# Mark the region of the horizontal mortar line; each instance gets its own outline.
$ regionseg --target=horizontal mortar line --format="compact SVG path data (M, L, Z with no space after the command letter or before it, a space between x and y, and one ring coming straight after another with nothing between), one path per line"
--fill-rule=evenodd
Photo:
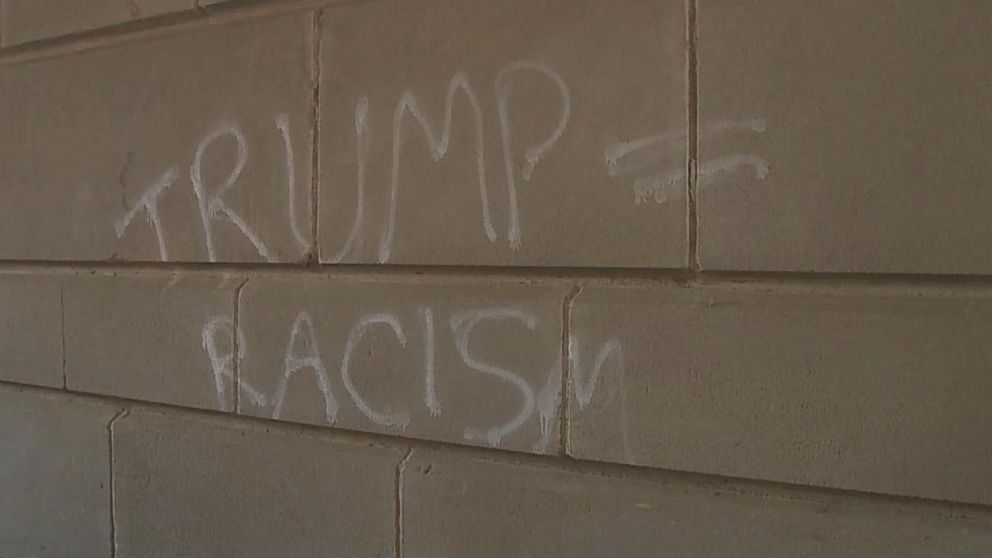
M179 273L229 275L275 275L294 274L327 277L423 277L479 279L531 280L555 283L582 283L637 284L668 283L686 286L732 284L849 287L952 288L987 290L992 287L992 275L948 274L858 273L770 271L695 271L679 268L654 268L535 266L354 264L272 263L145 262L47 260L0 260L0 272L69 274L128 273L175 274Z
M971 522L992 523L992 504L978 504L936 499L754 479L645 466L587 460L561 455L541 455L505 449L473 446L456 443L334 427L290 422L157 402L0 380L0 390L33 393L48 397L83 401L180 417L208 419L232 426L265 426L268 431L298 435L313 439L402 451L435 452L497 464L525 467L549 472L572 473L611 479L663 484L678 483L695 488L716 490L724 493L765 498L781 501L865 509L886 509L928 517L938 516Z
M109 46L125 45L162 37L170 36L236 22L324 8L337 8L381 2L387 0L250 0L224 3L215 6L193 7L185 10L146 17L52 37L45 38L0 48L0 66L48 59Z

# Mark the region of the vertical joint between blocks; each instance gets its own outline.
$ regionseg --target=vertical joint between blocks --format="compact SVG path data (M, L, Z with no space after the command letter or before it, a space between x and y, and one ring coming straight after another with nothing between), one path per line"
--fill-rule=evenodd
M687 256L689 269L694 272L700 270L698 239L698 183L697 179L698 159L698 59L697 0L686 0L686 91L687 139L686 165L687 211Z
M241 298L243 290L249 281L246 277L234 290L233 298L232 319L232 354L231 358L232 384L232 398L231 407L233 414L240 414L241 370L240 371L241 361L240 357L242 349L240 339L240 316Z
M403 477L406 466L413 454L414 448L410 447L398 464L396 469L395 484L395 527L394 554L395 558L402 558L403 554L403 544L404 540L403 535Z
M320 140L320 95L321 73L321 54L323 38L322 22L324 10L323 8L312 13L311 62L312 96L311 116L312 120L311 137L311 164L310 205L311 209L310 222L310 229L312 244L309 260L312 265L319 265L321 261L320 253L319 230Z
M571 314L574 301L582 289L582 285L575 285L566 296L563 301L562 314L561 365L562 375L560 401L560 429L559 433L560 443L559 453L564 456L569 455L570 449L569 441L570 437L570 395L572 391L571 350Z
M108 435L108 447L109 469L108 481L109 485L109 509L110 531L110 540L111 558L116 558L118 554L117 529L117 521L115 509L116 505L116 490L115 486L116 482L115 467L116 469L114 445L114 426L117 421L127 416L129 412L128 408L123 408L114 415L108 423L107 427Z
M59 284L60 324L60 341L61 363L62 389L67 390L67 376L66 339L66 331L65 324L66 320L65 305L65 284Z

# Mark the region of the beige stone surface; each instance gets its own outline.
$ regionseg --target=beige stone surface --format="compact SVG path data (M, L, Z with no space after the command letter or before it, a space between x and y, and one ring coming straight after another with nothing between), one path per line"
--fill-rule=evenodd
M685 136L685 18L683 1L675 0L588 1L554 0L420 0L408 2L372 2L326 10L322 18L320 236L323 262L564 266L683 267L686 262Z
M111 554L110 473L109 424L118 409L108 406L75 400L69 397L41 395L37 392L0 387L0 556L22 558L45 558L53 556L85 556L109 558Z
M982 556L992 552L992 529L988 524L948 519L940 513L843 502L836 498L807 501L799 494L784 498L677 482L639 481L426 453L416 452L403 473L403 511L404 557L413 558L444 556L502 557L509 556L599 557L680 556L830 557L851 556L906 558Z
M987 504L992 503L992 413L989 406L992 323L992 298L970 294L828 289L811 291L729 286L725 287L587 288L576 297L571 316L570 453L576 457L756 479Z
M119 557L236 556L246 558L282 556L313 558L331 555L381 557L394 556L396 468L403 455L400 451L355 444L339 443L312 436L238 422L159 415L137 412L120 420L114 428L116 534Z
M243 338L240 371L240 413L350 429L526 451L549 452L558 449L558 414L561 384L561 318L565 288L497 282L474 283L416 279L321 279L311 276L298 279L251 279L241 293L239 324Z
M57 278L33 274L2 274L0 278L0 380L53 387L61 387L63 383L62 368L61 285Z
M973 0L884 2L851 0L811 3L786 0L747 0L735 2L699 1L699 113L700 129L699 252L702 268L717 269L963 274L992 272L992 230L986 209L992 205L992 162L988 130L992 125L992 38L987 32L992 14L985 3Z
M234 292L239 281L207 276L117 276L81 276L66 281L64 293L65 319L65 368L68 389L192 407L233 410L233 330Z
M4 0L0 4L0 25L3 46L7 46L89 30L149 17L191 9L195 6L193 0Z
M309 222L312 98L310 42L312 25L309 14L294 14L275 18L201 27L68 55L10 63L0 68L0 120L5 124L0 140L0 176L6 199L0 207L0 258L39 260L218 261L301 261L311 238Z

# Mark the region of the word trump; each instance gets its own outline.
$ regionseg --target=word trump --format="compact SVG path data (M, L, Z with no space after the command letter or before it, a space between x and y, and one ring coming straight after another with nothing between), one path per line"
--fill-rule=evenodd
M259 256L268 263L277 259L266 243L241 214L231 207L224 198L236 185L248 161L249 143L238 123L226 123L217 127L203 137L197 146L188 170L188 179L195 197L206 251L210 262L218 261L215 228L218 223L232 224L252 246ZM160 261L170 261L166 232L159 206L164 196L180 179L180 168L172 165L146 188L136 203L114 222L114 230L118 238L123 238L139 213L144 213L156 239ZM286 114L277 114L274 120L273 130L281 138L284 149L285 190L288 202L288 222L294 240L301 254L307 254L311 248L311 242L304 234L297 217L297 187L294 150L291 142L289 118ZM233 141L237 149L234 165L219 185L205 183L204 168L212 147L221 140Z

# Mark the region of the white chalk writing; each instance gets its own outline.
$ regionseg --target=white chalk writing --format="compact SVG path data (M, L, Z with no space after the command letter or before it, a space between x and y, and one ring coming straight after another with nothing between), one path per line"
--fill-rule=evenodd
M350 253L362 228L364 211L367 164L370 145L370 135L368 121L369 102L367 97L362 97L357 103L355 109L356 155L357 168L356 187L356 203L353 221L349 234L344 244L339 252L328 259L329 263L339 263Z
M334 423L337 417L338 405L332 393L327 370L320 355L317 337L315 332L312 318L308 311L301 311L294 321L285 354L283 372L278 385L274 399L274 405L273 418L281 418L288 382L295 373L305 369L312 370L319 389L324 399L324 414L326 423ZM302 356L298 356L296 349L298 340L302 341L309 350Z
M224 200L224 196L235 187L248 161L248 142L241 128L235 123L224 123L203 137L196 147L189 171L189 178L197 204L208 260L215 263L218 259L215 230L216 222L224 221L233 225L265 261L272 262L275 258L268 246L242 215L237 212ZM114 230L118 238L122 238L139 212L144 211L154 232L161 261L169 261L169 253L159 203L164 193L178 178L176 167L170 167L144 191L136 204L114 222ZM284 146L286 185L288 201L289 229L302 254L310 250L312 242L307 238L298 222L296 164L291 138L288 114L281 113L276 116L275 124ZM204 182L204 161L210 148L224 138L231 138L236 145L237 152L233 167L220 185L216 187L209 187Z
M388 325L403 348L407 346L406 336L398 319L390 314L378 313L364 316L357 321L348 336L341 362L340 374L343 382L354 403L358 408L370 421L380 426L406 428L410 421L410 416L406 411L393 414L374 411L369 404L358 392L351 378L351 359L355 346L361 339L372 325L379 324Z
M593 400L593 396L597 389L605 365L608 361L612 361L615 367L617 377L616 386L619 396L619 412L620 436L625 458L628 462L633 461L628 432L628 428L625 378L626 374L623 347L619 340L615 338L609 339L600 345L595 357L591 370L587 374L580 352L581 340L576 336L572 336L568 342L569 364L572 388L580 411L589 407Z
M472 442L501 447L505 438L517 433L528 421L537 420L539 428L533 451L545 452L551 442L562 401L562 356L559 343L553 341L554 336L541 331L538 315L522 307L492 307L450 311L449 320L451 336L446 350L460 360L468 377L492 378L512 389L516 396L505 417L489 427L470 426L462 428L462 436ZM376 326L384 326L402 352L413 346L422 351L424 417L437 420L442 414L437 373L438 335L435 310L427 305L417 305L411 315L419 325L419 343L413 345L399 315L389 312L371 312L358 315L346 332L338 368L340 380L356 410L377 428L406 430L414 420L410 410L395 410L387 404L376 409L356 383L356 355L366 353L358 346L368 339ZM327 358L321 351L319 332L310 311L301 309L292 322L271 398L239 376L235 388L255 410L268 408L273 419L285 419L289 385L300 372L309 371L323 400L323 423L336 424L341 410L333 393ZM234 369L248 354L243 330L235 331L230 317L220 316L208 321L201 330L202 344L209 360L219 409L232 410L231 382L235 380ZM494 346L487 342L492 331L500 331L499 335L520 335L522 339L543 339L548 352L534 363L539 367L528 370L514 370L491 355ZM622 349L615 339L600 348L590 374L586 373L576 353L569 349L570 365L576 374L569 387L575 391L580 410L589 405L606 362L612 359L618 367L622 367Z
M196 150L193 163L190 169L190 177L197 200L204 233L209 260L213 262L217 261L213 230L213 220L223 217L233 223L252 244L261 256L268 261L273 261L268 250L257 235L253 232L241 216L223 201L222 196L234 186L244 167L247 160L247 142L241 130L235 124L225 124L210 133L201 141ZM207 193L202 176L202 165L204 154L213 143L224 135L232 137L237 141L238 151L236 163L224 183L211 195Z
M479 372L492 375L516 387L523 398L521 408L517 414L503 425L491 428L484 433L474 428L466 428L465 437L470 440L479 440L484 438L491 446L498 446L502 438L516 430L533 414L535 406L535 398L533 390L527 382L518 375L500 366L484 361L473 354L469 345L474 329L482 322L488 320L511 320L520 322L533 331L537 326L536 317L520 309L496 308L456 314L451 318L451 327L455 335L457 349L463 360L469 367Z
M662 157L684 150L687 136L685 128L637 139L610 144L603 150L609 176L633 176L634 201L636 206L652 199L658 204L673 199L683 199L686 195L687 172L685 168L658 170ZM697 172L697 185L702 188L716 183L720 178L742 167L752 167L758 180L765 179L769 171L769 164L762 158L752 154L735 154L701 162ZM699 134L701 141L707 141L736 130L759 133L764 133L768 125L763 118L753 117L736 120L716 120L703 126Z
M289 128L289 119L287 114L283 113L276 116L276 126L283 140L285 151L288 203L289 221L292 234L297 243L304 254L310 250L310 242L301 231L297 221L295 163Z
M486 235L490 241L495 241L497 237L491 219L486 181L484 134L482 112L477 98L464 74L460 72L451 77L447 93L444 116L439 137L434 131L411 91L404 92L397 104L393 119L393 133L392 170L390 190L390 197L385 228L379 247L379 261L383 263L389 260L392 247L395 227L397 199L400 176L404 114L409 112L419 124L426 138L435 163L446 155L450 144L455 94L461 90L471 107L475 126L475 154L483 225Z
M450 151L457 95L464 98L470 110L474 133L474 160L483 232L490 243L499 238L492 216L486 167L485 122L481 103L465 72L456 72L448 82L443 114L438 127L433 126L411 89L404 91L395 105L392 122L392 152L388 202L378 249L378 262L384 263L390 260L395 242L400 189L405 123L407 114L418 124L434 162L440 162ZM571 114L571 93L565 81L547 64L523 60L504 65L497 74L494 85L506 183L508 205L506 239L511 249L518 249L522 238L518 202L518 172L515 167L513 137L510 114L512 86L518 74L528 72L542 76L551 81L559 93L560 110L554 129L542 140L523 149L524 162L519 172L522 181L530 180L536 166L551 150L566 130ZM370 131L368 120L368 97L361 97L356 104L355 115L357 169L357 202L353 223L341 250L331 258L332 262L341 261L353 248L362 225Z
M158 201L163 192L177 180L177 173L174 168L166 171L142 194L137 204L113 225L118 238L122 238L131 222L139 211L144 210L151 225L157 242L161 261L168 261L168 255L162 223L158 210Z
M568 86L555 71L545 64L528 61L517 61L504 66L497 74L495 86L497 101L497 109L504 154L504 165L507 184L510 221L508 227L508 239L512 248L518 248L521 241L521 230L518 207L509 112L510 92L509 81L514 73L525 71L537 72L550 78L558 89L561 97L561 105L559 117L556 127L544 141L528 147L525 151L525 163L520 175L525 181L529 180L537 164L561 137L568 123L571 113L571 95Z

